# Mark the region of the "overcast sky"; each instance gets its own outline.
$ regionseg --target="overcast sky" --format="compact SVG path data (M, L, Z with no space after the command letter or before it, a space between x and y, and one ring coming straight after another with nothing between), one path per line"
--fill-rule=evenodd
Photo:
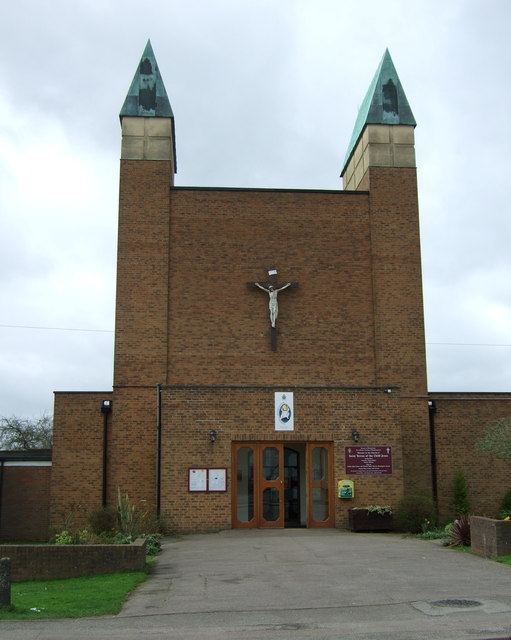
M129 0L18 0L3 8L0 32L0 415L35 417L52 410L54 390L110 390L112 381L116 236L120 130L118 114L148 38L150 37L175 115L178 164L177 185L303 188L341 188L339 175L359 106L387 46L417 121L416 143L419 183L429 387L433 391L511 391L511 225L509 189L511 178L511 82L511 2L504 0L156 0L149 2Z

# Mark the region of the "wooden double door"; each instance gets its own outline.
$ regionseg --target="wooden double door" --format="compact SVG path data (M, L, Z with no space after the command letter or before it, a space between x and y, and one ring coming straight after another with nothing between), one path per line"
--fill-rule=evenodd
M259 528L306 527L334 527L334 501L332 467L332 444L321 442L314 443L274 442L241 442L233 444L233 527Z

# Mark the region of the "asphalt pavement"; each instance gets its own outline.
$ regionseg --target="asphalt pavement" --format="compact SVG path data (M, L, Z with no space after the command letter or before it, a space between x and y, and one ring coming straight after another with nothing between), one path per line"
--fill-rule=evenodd
M478 640L511 638L511 567L470 554L443 547L439 543L396 534L356 533L331 529L287 529L283 530L236 530L166 539L150 578L131 594L119 615L69 620L0 621L0 638L7 640L130 640L134 639L269 640Z

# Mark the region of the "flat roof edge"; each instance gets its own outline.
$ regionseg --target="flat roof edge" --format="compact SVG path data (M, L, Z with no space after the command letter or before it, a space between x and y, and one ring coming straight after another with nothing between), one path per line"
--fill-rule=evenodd
M270 188L248 187L215 187L193 186L172 186L170 191L221 191L244 192L260 192L283 193L309 193L332 194L349 194L368 195L369 191L334 189L306 189L284 188Z

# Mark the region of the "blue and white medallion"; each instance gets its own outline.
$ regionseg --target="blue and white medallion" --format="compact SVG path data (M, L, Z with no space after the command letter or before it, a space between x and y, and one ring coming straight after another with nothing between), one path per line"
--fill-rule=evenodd
M275 429L282 431L294 431L294 405L293 392L275 392Z

